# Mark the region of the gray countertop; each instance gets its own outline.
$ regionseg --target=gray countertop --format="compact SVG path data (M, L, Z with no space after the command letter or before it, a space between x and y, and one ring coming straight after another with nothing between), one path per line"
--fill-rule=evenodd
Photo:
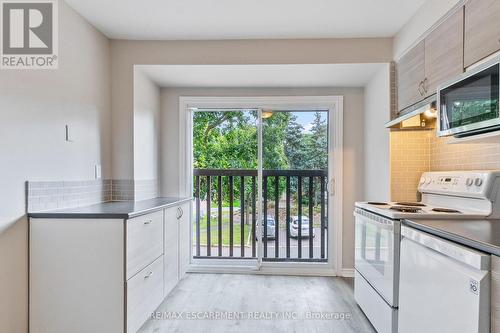
M500 256L500 220L439 220L405 220L403 223L409 226L469 247L495 255Z
M108 218L127 219L142 215L185 202L192 200L190 197L185 198L177 197L159 197L157 198L139 201L117 201L107 202L81 207L28 213L28 216L32 218L86 218Z

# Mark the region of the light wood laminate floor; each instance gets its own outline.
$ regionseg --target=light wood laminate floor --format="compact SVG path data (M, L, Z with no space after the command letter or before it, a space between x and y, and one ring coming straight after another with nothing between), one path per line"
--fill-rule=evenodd
M353 280L342 278L224 274L188 274L176 287L164 301L153 318L148 320L141 329L140 333L163 332L195 333L202 332L212 333L239 332L247 333L310 332L324 333L331 332L345 333L354 332L376 332L355 302L353 296Z

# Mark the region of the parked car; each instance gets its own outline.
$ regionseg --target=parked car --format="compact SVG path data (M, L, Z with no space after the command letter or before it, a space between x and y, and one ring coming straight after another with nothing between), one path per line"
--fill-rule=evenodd
M276 227L276 223L273 217L272 217L268 215L266 220L267 222L267 239L274 239L275 237ZM262 238L264 238L264 231L262 228ZM264 226L264 221L262 221L262 226Z
M299 216L292 216L290 219L290 236L295 238L299 236L299 228L298 230L299 222ZM310 222L307 216L301 216L301 237L309 237L309 224ZM313 230L313 237L315 236Z

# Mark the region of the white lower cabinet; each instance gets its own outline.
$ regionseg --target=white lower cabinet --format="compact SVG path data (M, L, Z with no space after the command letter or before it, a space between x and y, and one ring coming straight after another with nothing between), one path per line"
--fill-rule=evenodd
M181 211L181 215L179 219L179 279L181 279L185 274L191 261L191 248L192 250L191 241L191 203L189 202L181 205L180 207Z
M127 332L136 332L160 304L164 299L163 286L164 279L163 274L163 254L153 262L127 281L126 285L127 305L126 303Z
M491 258L492 267L491 270L492 271L491 278L492 282L491 283L491 333L500 333L500 257L492 255Z
M29 249L30 253L29 327L31 333L84 333L93 332L126 333L136 332L159 306L167 294L174 288L185 272L190 259L190 201L127 220L101 218L97 219L46 218L30 219Z
M191 218L191 203L188 202L178 206L166 209L164 216L165 233L164 238L164 277L165 295L167 295L176 285L186 272L187 268L190 263L191 253L191 228L190 224Z
M124 331L125 312L124 307L125 298L124 287L125 283L124 242L124 221L117 219L29 219L29 333L77 333L100 332L120 333Z
M163 211L157 212L137 217L126 221L126 246L127 268L127 279L129 279L157 258L163 253L163 234L164 226Z
M175 286L179 280L179 255L178 257L179 249L179 234L178 207L173 207L165 209L164 220L164 253L166 254L164 257L164 295L166 296Z

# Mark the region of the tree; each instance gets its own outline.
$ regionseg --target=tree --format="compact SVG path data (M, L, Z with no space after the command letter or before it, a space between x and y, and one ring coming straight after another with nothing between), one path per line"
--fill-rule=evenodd
M315 112L315 118L312 124L311 131L311 139L308 143L308 152L309 158L311 162L310 169L327 169L327 160L328 140L326 119L322 119L322 116L320 112Z
M323 119L321 112L315 112L314 118L311 129L311 132L306 143L307 149L306 147L309 163L308 169L324 170L327 169L328 163L328 131L326 119ZM320 200L321 190L321 185L319 182L315 182L314 187L314 201L317 202Z
M304 127L297 122L297 115L292 114L285 132L285 148L284 150L288 160L289 167L292 169L302 169L304 164L305 159L304 152L304 133L303 135Z

